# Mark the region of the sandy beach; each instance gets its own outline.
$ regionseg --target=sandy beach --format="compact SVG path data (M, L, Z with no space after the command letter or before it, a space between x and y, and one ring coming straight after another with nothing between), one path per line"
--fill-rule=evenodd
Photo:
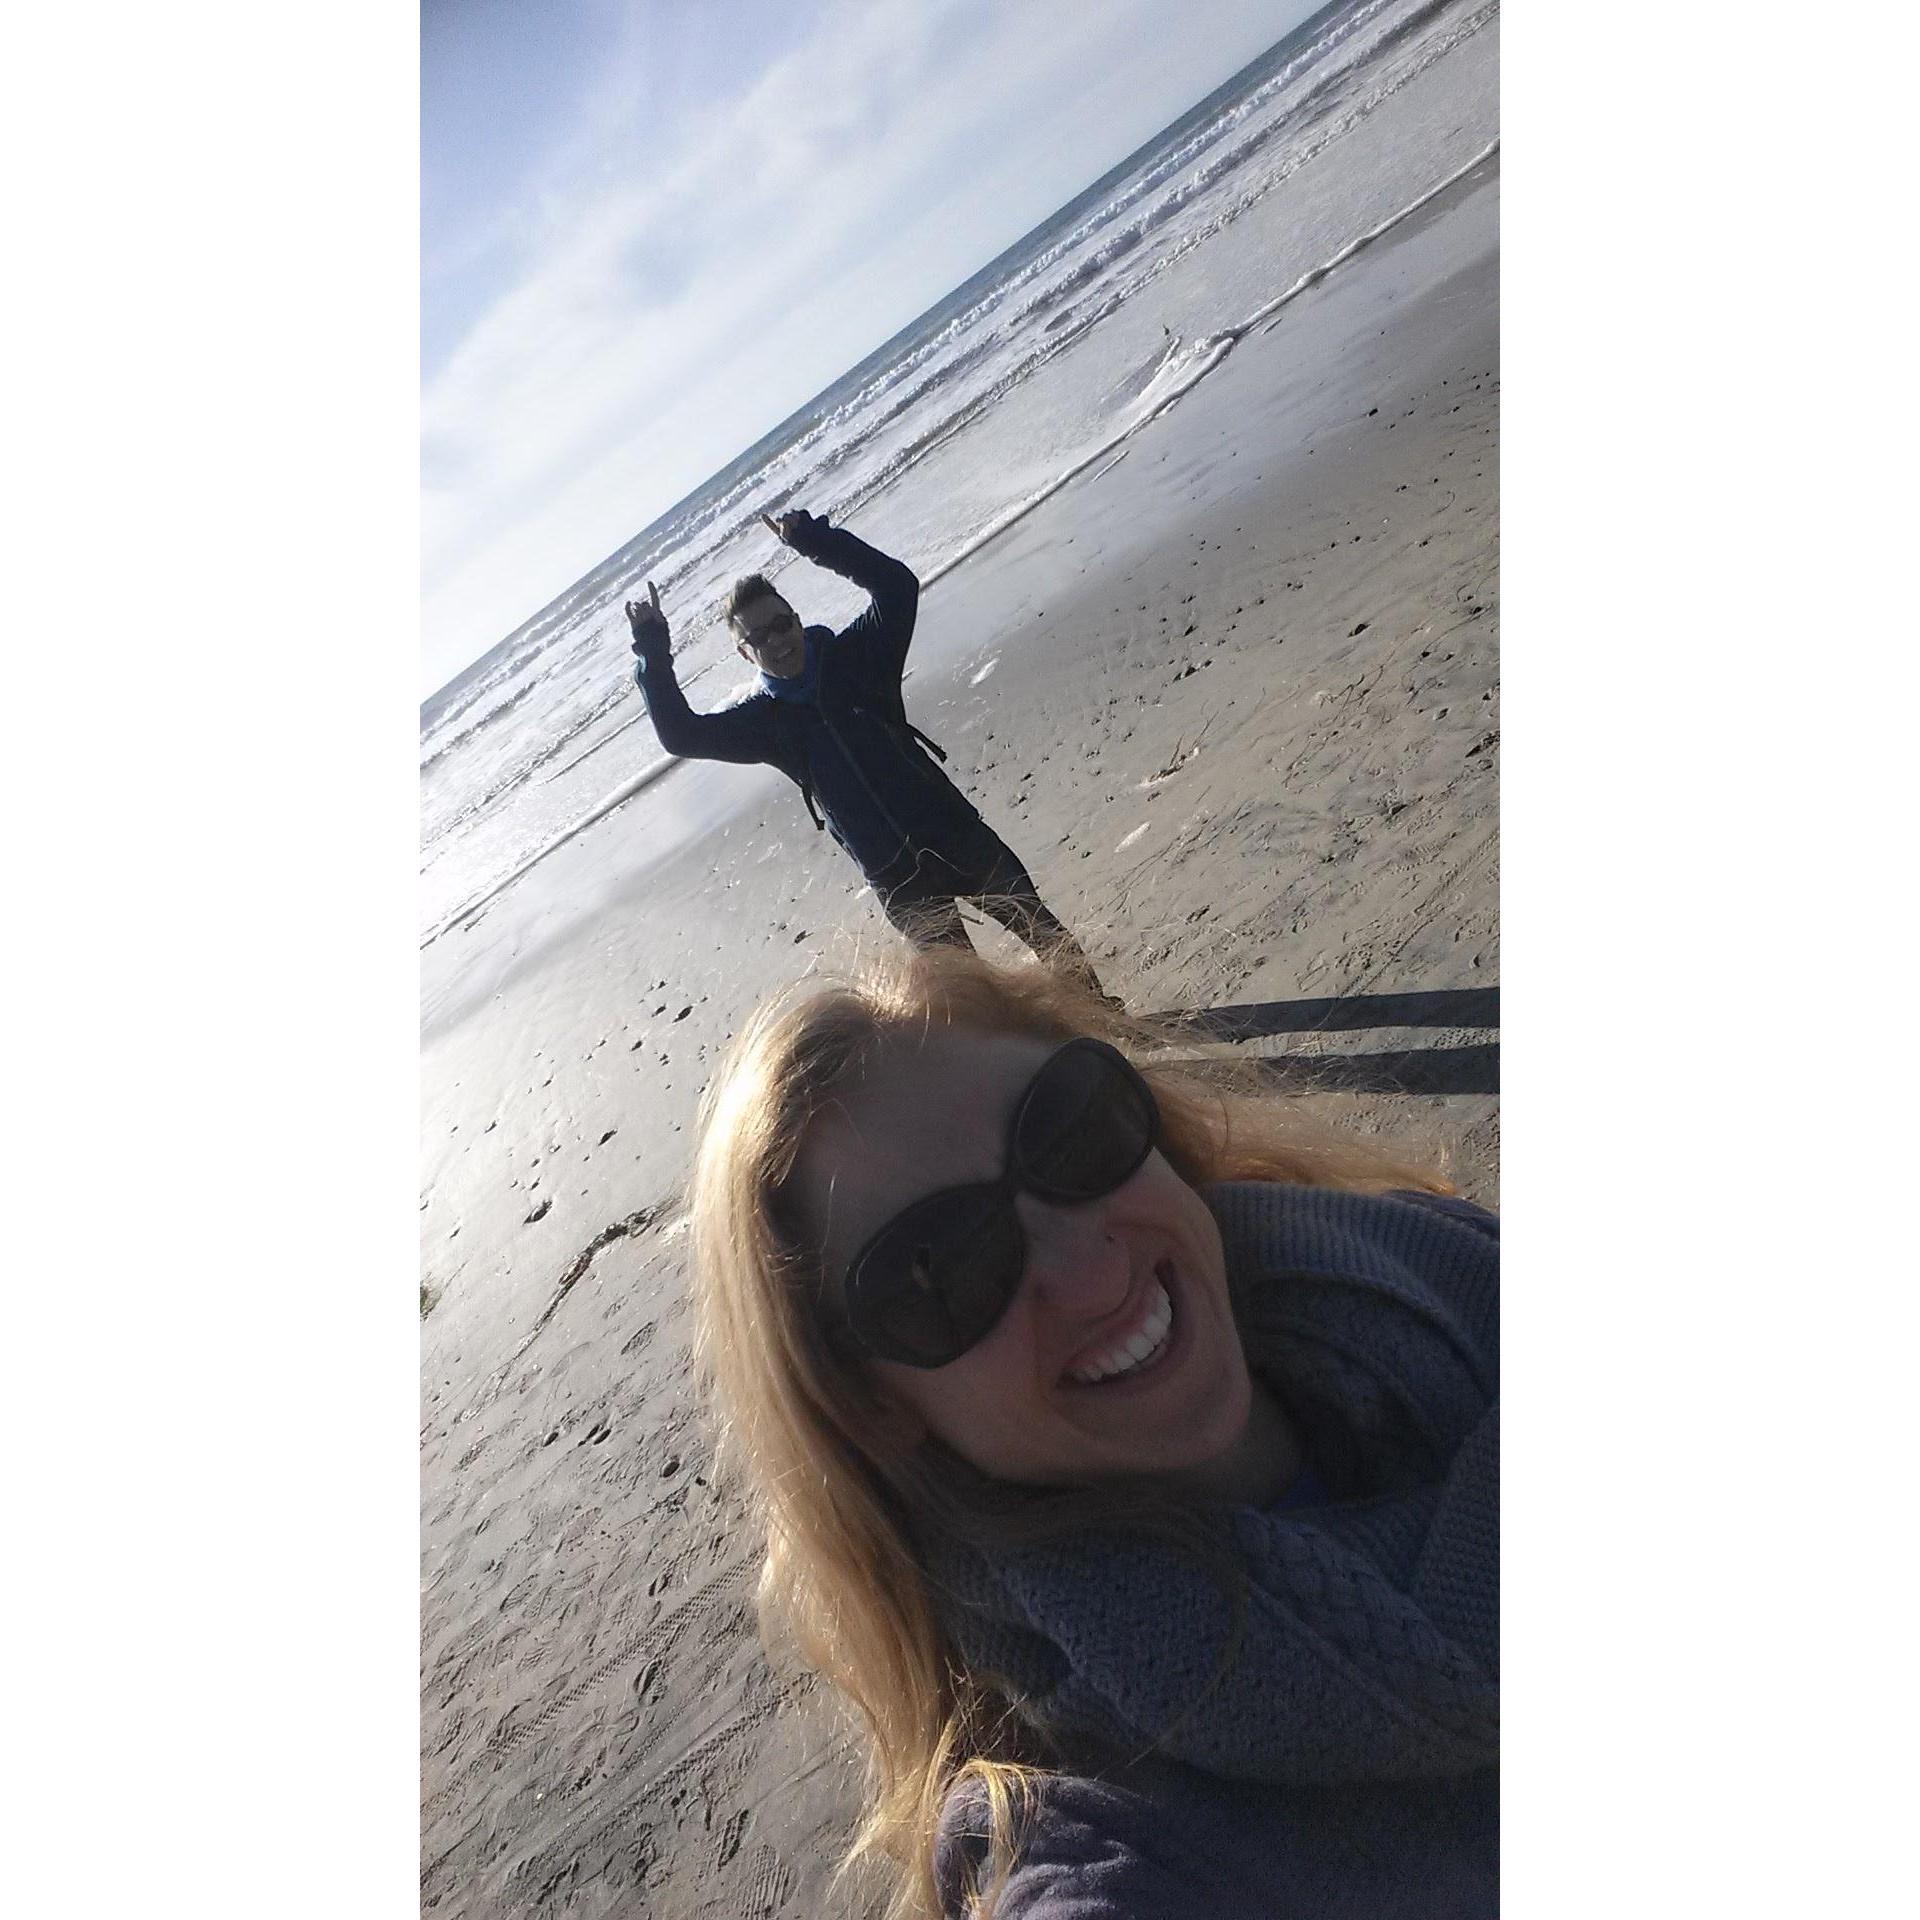
M908 710L1130 1007L1209 1014L1245 1048L1290 1059L1317 1110L1440 1161L1467 1194L1497 1201L1498 165L1493 159L1292 303L1112 462L1075 480L924 596L906 689ZM688 765L662 782L644 839L625 808L567 844L422 954L423 1906L437 1914L815 1915L853 1806L854 1743L811 1681L768 1663L752 1625L756 1557L690 1394L682 1195L699 1093L734 1027L770 990L895 938L853 868L770 770ZM1025 951L976 916L976 943L1010 962Z

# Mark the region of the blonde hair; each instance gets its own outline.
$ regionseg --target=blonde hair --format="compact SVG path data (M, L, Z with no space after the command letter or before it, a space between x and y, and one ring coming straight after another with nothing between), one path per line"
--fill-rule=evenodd
M869 1737L866 1812L841 1871L878 1864L892 1872L891 1920L939 1914L933 1851L943 1803L956 1783L976 1784L988 1810L989 1860L970 1907L989 1914L1015 1857L1019 1816L1036 1773L1056 1755L989 1677L966 1672L941 1625L908 1517L977 1538L1033 1537L1113 1515L1114 1499L1097 1491L1044 1494L992 1486L932 1442L906 1455L878 1440L872 1397L857 1363L828 1339L815 1308L821 1277L783 1195L810 1122L886 1043L942 1026L1059 1040L1093 1032L1134 1055L1162 1110L1161 1152L1190 1185L1250 1178L1359 1190L1451 1190L1442 1179L1303 1121L1259 1064L1168 1059L1173 1033L1117 1012L1050 968L999 969L961 951L901 949L837 987L769 1004L745 1028L705 1096L691 1197L698 1354L722 1423L723 1458L741 1474L768 1541L759 1597L768 1641L785 1640L858 1711Z

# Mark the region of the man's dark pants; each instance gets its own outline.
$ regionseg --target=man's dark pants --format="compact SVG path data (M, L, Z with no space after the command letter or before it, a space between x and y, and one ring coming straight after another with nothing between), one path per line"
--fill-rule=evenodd
M983 821L965 835L947 842L939 852L920 850L901 868L874 883L887 918L917 946L971 945L957 903L966 898L1004 925L1048 963L1083 980L1096 994L1102 991L1086 953L1038 895L1033 880L1016 855Z

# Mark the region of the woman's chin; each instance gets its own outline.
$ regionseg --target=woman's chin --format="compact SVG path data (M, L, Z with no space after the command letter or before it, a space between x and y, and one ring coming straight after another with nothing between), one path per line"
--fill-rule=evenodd
M1237 1342L1229 1352L1204 1324L1204 1313L1189 1314L1184 1331L1178 1309L1165 1350L1135 1377L1079 1390L1074 1410L1083 1426L1097 1429L1113 1464L1106 1470L1112 1477L1168 1478L1182 1483L1231 1463L1246 1434L1251 1413L1252 1387Z

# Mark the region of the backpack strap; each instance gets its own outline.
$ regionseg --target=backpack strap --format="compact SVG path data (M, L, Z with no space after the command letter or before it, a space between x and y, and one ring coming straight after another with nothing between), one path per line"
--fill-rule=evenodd
M945 763L948 757L947 752L917 727L905 720L903 713L901 722L907 733L933 755L938 761Z
M803 772L798 781L801 797L817 831L825 831L825 822L818 810L813 795L810 778Z

